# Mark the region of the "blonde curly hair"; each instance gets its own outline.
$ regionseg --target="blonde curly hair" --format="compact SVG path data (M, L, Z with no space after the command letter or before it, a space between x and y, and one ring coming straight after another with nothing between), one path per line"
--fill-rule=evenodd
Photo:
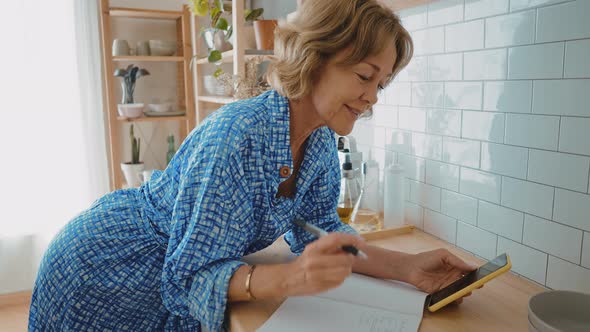
M281 21L275 32L275 55L270 65L267 76L270 85L281 94L291 99L299 99L311 92L316 75L321 69L334 55L343 50L350 49L351 53L341 65L353 65L359 63L368 56L379 54L387 45L390 40L394 41L397 56L388 83L409 63L413 53L413 45L409 32L402 26L398 16L375 0L313 0L303 2L295 14L288 20Z

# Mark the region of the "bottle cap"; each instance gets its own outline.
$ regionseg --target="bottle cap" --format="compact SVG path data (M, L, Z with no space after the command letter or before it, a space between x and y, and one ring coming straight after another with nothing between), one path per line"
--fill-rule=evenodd
M352 170L352 164L351 160L350 155L349 153L345 153L345 160L343 164L342 165L342 169L343 171Z

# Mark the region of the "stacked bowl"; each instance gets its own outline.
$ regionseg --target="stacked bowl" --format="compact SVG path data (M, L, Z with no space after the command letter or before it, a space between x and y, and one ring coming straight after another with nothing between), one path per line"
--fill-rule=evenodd
M590 331L590 294L581 293L579 292L554 290L537 294L531 297L528 308L529 332L586 332Z

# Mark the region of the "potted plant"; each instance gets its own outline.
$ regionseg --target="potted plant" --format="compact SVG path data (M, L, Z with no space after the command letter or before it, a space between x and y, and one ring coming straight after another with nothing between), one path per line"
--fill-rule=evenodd
M278 24L278 21L274 19L254 19L253 22L256 44L256 48L259 50L274 50L274 32Z
M150 74L146 69L140 68L134 65L135 64L131 64L125 69L119 68L114 71L114 76L122 78L121 82L122 92L122 99L121 104L134 104L134 98L133 96L136 82L140 77L150 75Z
M222 52L232 49L232 46L229 41L233 33L233 28L221 14L231 12L231 4L226 4L221 0L189 0L191 10L195 15L202 16L209 15L210 21L209 28L201 28L201 35L204 39L208 49L208 62L220 65L222 58ZM260 17L263 12L263 8L259 8L252 10L245 10L245 22L253 21ZM218 68L213 75L217 77L223 72L221 68Z
M121 164L121 168L123 172L128 186L131 187L137 187L140 183L140 179L139 174L143 173L144 167L144 163L140 161L140 151L141 143L140 138L136 138L134 134L134 125L131 123L130 130L131 154L131 162L126 162Z

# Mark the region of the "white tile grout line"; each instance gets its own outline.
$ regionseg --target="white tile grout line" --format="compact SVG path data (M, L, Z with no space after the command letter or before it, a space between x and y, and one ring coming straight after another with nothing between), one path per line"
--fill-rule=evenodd
M567 41L564 41L563 44L563 48L562 65L562 79L563 79L567 78L565 76L566 55Z
M553 196L551 212L551 221L553 221L555 212L555 207L556 193L556 189L554 186L553 191Z
M464 0L463 0L463 4L462 9L463 9L462 22L466 21L465 20L466 5L466 1Z
M531 148L527 149L527 153L526 168L526 172L525 179L527 182L529 178L530 164L530 160Z
M500 235L496 234L496 248L495 253L496 251L496 256L498 255L499 241Z
M522 224L521 239L520 243L524 243L524 239L525 225L525 213L523 213L522 216Z
M547 253L546 252L547 257L546 258L546 267L545 276L544 285L547 286L548 273L549 263L549 256L551 256Z
M580 252L580 260L579 265L582 266L583 259L583 255L584 243L586 235L585 236L586 232L583 232L582 236L582 240Z
M465 52L461 52L461 62L462 60L461 69L461 80L464 81L465 79Z
M534 35L533 42L535 42L536 44L538 37L537 39L538 35L538 14L539 16L538 8L534 8L535 15L534 28Z
M506 80L509 80L510 66L509 56L510 52L510 47L506 47L505 49L506 59L506 67L505 76Z
M481 200L477 199L476 200L476 215L475 226L479 228L479 220L480 204Z
M535 80L530 80L531 84L531 88L530 86L531 92L531 97L529 111L528 113L531 114L533 114L533 110L534 96L534 92L535 92L534 88L534 84Z

